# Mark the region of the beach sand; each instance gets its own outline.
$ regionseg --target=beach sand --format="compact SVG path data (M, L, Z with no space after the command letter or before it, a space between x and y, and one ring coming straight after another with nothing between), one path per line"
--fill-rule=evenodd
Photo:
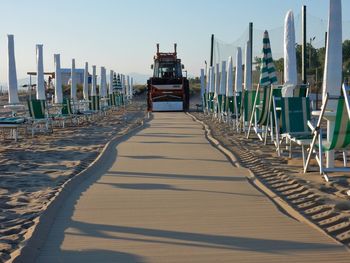
M91 122L86 122L78 126L69 125L65 128L55 128L52 135L38 134L33 139L30 135L20 139L17 143L12 140L1 139L0 148L0 262L4 262L10 258L10 254L25 244L28 229L34 226L37 218L44 212L43 208L55 195L63 184L70 178L77 174L89 165L97 156L106 143L116 136L125 132L126 130L141 124L145 116L144 97L127 106L126 110L110 111L106 116L102 116Z
M261 182L276 194L281 197L291 206L325 232L342 243L348 246L350 245L350 197L346 194L350 187L350 173L330 173L331 182L326 182L319 173L315 159L311 161L310 172L304 174L302 170L302 165L301 148L293 144L293 159L289 158L287 150L281 157L278 157L273 142L268 142L266 146L256 136L253 131L247 140L244 134L239 134L227 125L199 112L192 112L193 115L208 125L213 135L217 140L234 154L243 167L249 168ZM336 165L341 165L340 157L336 159Z

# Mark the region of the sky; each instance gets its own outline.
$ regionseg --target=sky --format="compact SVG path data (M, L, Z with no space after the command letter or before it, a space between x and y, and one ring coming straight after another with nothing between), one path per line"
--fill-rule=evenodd
M215 0L73 0L14 0L1 1L0 30L0 83L7 83L7 34L14 34L17 75L19 79L27 77L27 71L35 71L36 67L35 44L44 44L44 71L53 71L54 67L53 54L61 53L61 67L70 67L72 58L76 58L76 68L83 68L85 62L89 62L91 72L91 65L96 65L99 73L99 68L103 66L114 71L127 74L133 72L149 75L152 73L150 68L156 48L156 43L160 43L160 50L165 52L173 50L173 43L178 43L178 54L190 75L197 76L204 65L205 60L209 61L210 49L210 36L214 33L216 38L229 43L243 36L249 22L253 22L256 29L272 29L282 27L285 15L288 10L293 10L296 17L300 14L302 5L307 5L307 13L316 18L327 20L329 0ZM344 10L350 10L350 0L342 0L343 20L347 17ZM350 37L343 33L343 39ZM279 50L284 47L274 47Z

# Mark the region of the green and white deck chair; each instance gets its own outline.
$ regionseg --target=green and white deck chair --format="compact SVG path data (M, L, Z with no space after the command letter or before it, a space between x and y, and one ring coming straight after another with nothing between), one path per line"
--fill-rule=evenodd
M251 118L251 114L252 114L255 101L256 95L258 96L257 101L256 100L257 106L260 102L260 92L258 92L258 94L256 90L248 90L250 91L245 90L242 94L242 99L241 110L243 113L241 116L241 125L245 133L247 130L247 125L249 125L249 122ZM257 118L257 117L253 119L256 122ZM253 124L256 126L256 123ZM255 112L256 114L257 116L257 112Z
M108 106L114 108L116 107L116 94L114 93L110 93L112 94L108 94L108 98L109 98L108 102Z
M33 137L36 131L43 132L51 132L53 131L52 126L52 119L46 113L46 101L44 100L39 100L34 99L26 101L28 102L28 104L29 118L28 118L31 123L31 129L32 135Z
M338 103L335 118L335 124L334 129L332 133L329 137L329 141L322 138L323 131L321 125L323 117L325 113L326 106L329 99L327 94L324 104L321 109L321 113L316 127L311 127L312 129L313 137L305 164L304 169L304 173L307 172L310 161L312 155L314 155L319 167L320 175L321 173L328 182L329 180L327 172L350 172L350 168L347 167L346 152L350 145L350 118L348 105L348 97L346 93L345 97L341 97L337 99ZM323 153L333 150L338 150L343 151L343 155L344 167L328 168L324 167L323 157Z
M89 110L97 112L100 111L100 96L96 95L97 96L89 96Z
M19 128L24 127L25 129L26 125L26 119L23 117L0 117L0 129L5 130L5 129L9 129L10 131L10 138L11 138L15 140L16 143L18 139L18 132Z
M289 157L292 157L292 142L296 143L302 147L303 161L305 158L305 151L304 146L310 144L312 138L310 130L308 126L308 121L310 121L311 116L310 111L311 107L310 105L310 101L308 97L290 97L286 98L278 97L274 97L273 103L275 127L276 141L276 145L278 156L280 156L281 152L281 143L285 140L288 146L289 152Z
M213 92L209 92L208 95L208 107L209 113L213 113L214 109L214 97L215 93Z
M240 127L240 120L242 109L242 92L235 92L234 96L232 97L228 103L230 104L229 106L230 114L230 118L233 122L233 129L236 129L237 133L239 131Z

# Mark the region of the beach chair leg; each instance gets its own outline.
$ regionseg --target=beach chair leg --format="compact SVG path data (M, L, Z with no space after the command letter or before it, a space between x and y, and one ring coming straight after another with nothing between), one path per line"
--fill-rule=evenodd
M346 167L347 167L347 157L346 150L344 150L343 153L343 166Z
M302 154L303 166L304 168L306 163L305 156L305 146L303 145L301 145L302 149Z
M289 140L289 158L292 158L292 140Z
M323 172L323 157L322 142L322 131L320 128L319 137L319 161L320 173L322 176Z
M317 139L318 135L316 132L312 140L309 150L307 158L305 163L304 170L303 172L306 173L307 171L308 166L311 159L311 155L313 154L313 149Z

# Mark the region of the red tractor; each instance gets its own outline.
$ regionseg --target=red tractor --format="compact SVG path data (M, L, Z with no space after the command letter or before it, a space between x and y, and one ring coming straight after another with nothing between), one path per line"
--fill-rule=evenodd
M157 52L154 58L154 63L151 67L153 70L153 76L147 81L148 91L148 111L187 111L189 108L189 84L187 77L183 77L182 70L184 67L181 63L181 59L177 58L176 44L174 44L174 53L159 53L159 44L157 44Z

